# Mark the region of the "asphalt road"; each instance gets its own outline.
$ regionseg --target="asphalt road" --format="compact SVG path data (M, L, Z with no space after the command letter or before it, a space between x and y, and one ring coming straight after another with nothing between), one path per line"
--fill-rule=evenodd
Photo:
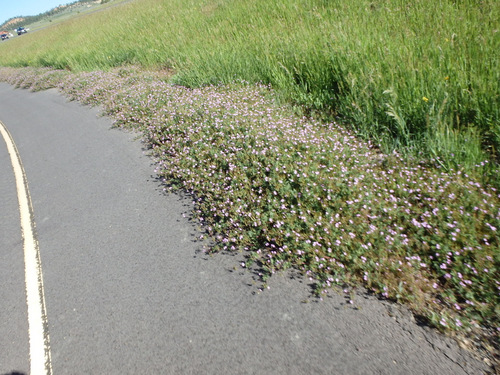
M239 267L240 256L220 255L210 257L200 251L199 232L189 220L190 199L179 195L165 194L153 175L154 166L134 134L110 128L111 120L98 116L98 110L68 102L54 90L34 94L0 83L0 121L6 125L15 141L25 169L31 195L42 262L53 374L449 374L479 374L484 367L450 340L439 337L427 328L419 327L405 311L365 295L358 295L351 306L342 294L333 293L321 303L311 298L308 281L285 274L271 278L269 290L259 293L252 273ZM28 332L22 243L15 183L5 144L0 140L0 374L29 373Z

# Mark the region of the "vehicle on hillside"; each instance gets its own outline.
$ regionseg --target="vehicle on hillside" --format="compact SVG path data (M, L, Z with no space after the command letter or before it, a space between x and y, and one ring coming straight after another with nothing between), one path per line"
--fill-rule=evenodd
M8 34L4 33L2 34L0 34L1 39L2 41L8 39L9 39L9 38Z
M27 33L27 31L24 27L20 27L16 29L16 31L18 35L23 35L21 34Z

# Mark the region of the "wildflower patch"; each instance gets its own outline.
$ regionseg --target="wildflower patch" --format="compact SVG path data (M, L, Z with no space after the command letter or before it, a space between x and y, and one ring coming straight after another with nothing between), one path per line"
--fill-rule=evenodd
M396 153L385 155L369 142L365 142L335 123L324 123L295 115L289 108L277 105L273 92L268 86L239 83L193 89L171 85L162 80L130 70L73 74L44 70L20 70L0 69L0 79L24 87L57 86L71 98L88 104L102 105L106 113L115 119L116 125L140 130L157 163L156 171L169 189L188 191L193 197L195 215L216 244L212 250L246 251L248 260L243 267L254 261L264 268L267 277L280 270L295 267L316 282L318 297L323 298L333 285L362 285L383 297L405 303L441 330L478 330L491 336L499 328L500 194L493 186L484 186L470 174L457 170L445 171L433 160L404 159Z

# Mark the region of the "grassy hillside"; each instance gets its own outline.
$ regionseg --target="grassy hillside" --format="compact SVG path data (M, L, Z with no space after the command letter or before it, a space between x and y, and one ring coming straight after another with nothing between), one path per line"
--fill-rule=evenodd
M35 15L16 16L9 19L0 25L0 29L15 29L21 26L30 25L30 29L33 30L36 26L32 27L37 24L42 24L46 22L51 22L55 20L60 19L69 14L74 13L78 14L81 12L108 2L110 0L78 0L73 2L61 5L45 12Z
M316 0L282 1L171 0L167 1L136 0L128 4L62 24L1 46L0 64L6 66L48 66L79 71L110 68L126 64L137 64L150 68L167 68L175 70L174 82L191 87L240 79L272 85L283 98L313 110L335 115L362 135L373 139L387 150L397 148L402 152L437 158L445 168L471 168L485 160L498 158L500 142L499 58L500 44L499 26L500 8L496 0L472 1L443 1L419 0L409 3L401 0L367 1Z
M38 31L45 28L68 20L74 18L101 10L130 0L113 0L112 4L110 4L110 0L102 0L98 1L94 0L79 0L65 5L61 5L48 11L34 16L16 17L7 20L0 28L4 30L13 30L21 26L27 26L31 32Z

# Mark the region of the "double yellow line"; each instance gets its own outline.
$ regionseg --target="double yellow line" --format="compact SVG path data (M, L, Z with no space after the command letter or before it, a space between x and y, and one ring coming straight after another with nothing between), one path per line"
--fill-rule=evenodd
M0 132L4 139L10 156L16 183L20 214L24 251L26 296L28 311L30 362L30 375L52 375L47 315L45 303L40 253L36 235L33 209L26 176L18 151L11 135L4 124L0 120Z

